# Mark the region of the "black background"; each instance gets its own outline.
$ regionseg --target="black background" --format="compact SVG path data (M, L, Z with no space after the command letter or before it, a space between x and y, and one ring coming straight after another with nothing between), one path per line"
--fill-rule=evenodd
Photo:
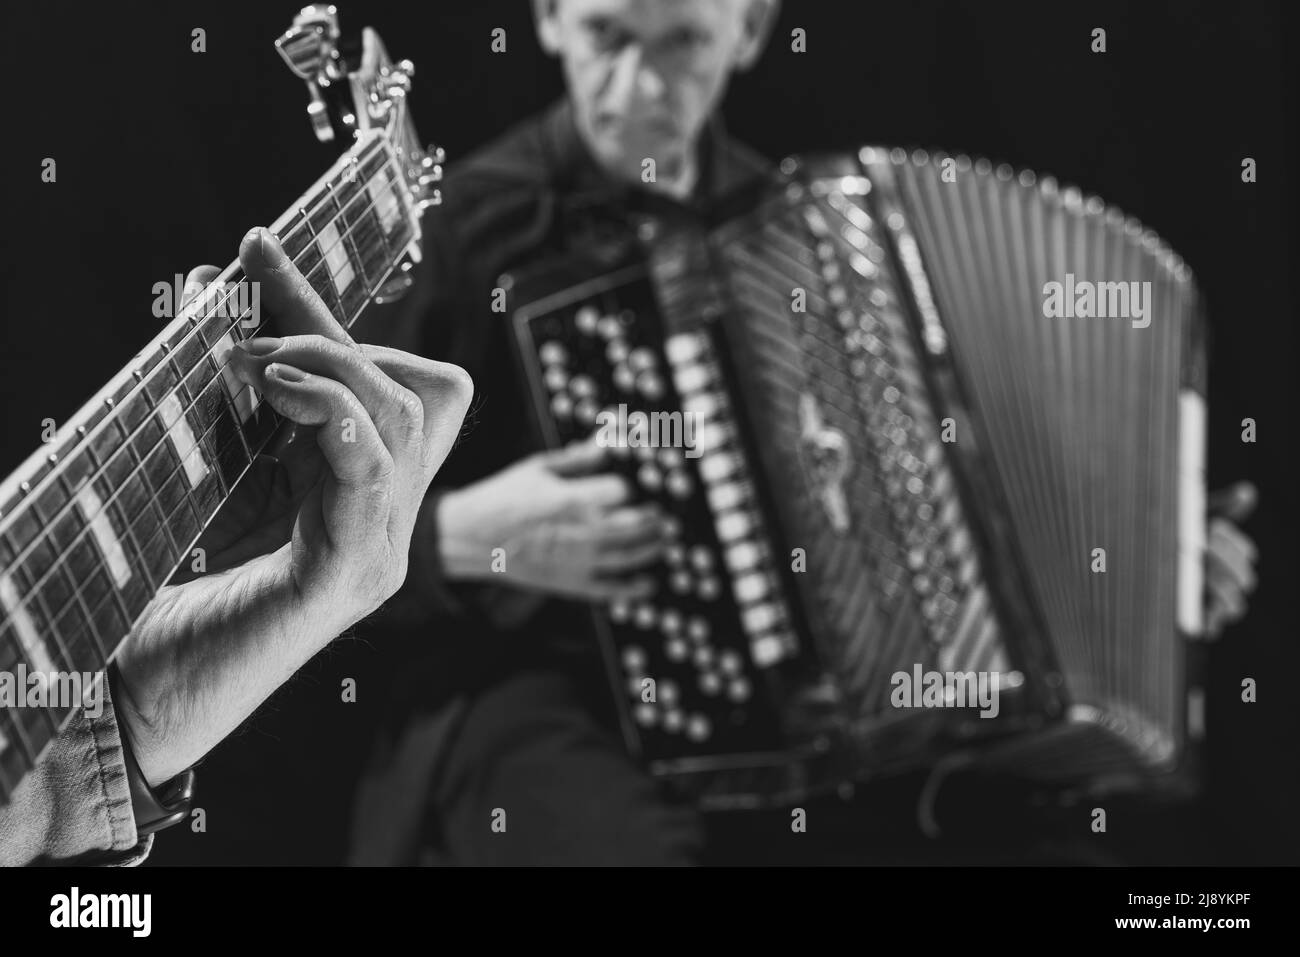
M1203 804L1179 813L1112 814L1105 849L1126 861L1300 862L1297 761L1294 472L1288 468L1295 400L1294 215L1294 105L1283 60L1296 44L1280 3L1149 2L1121 4L803 2L787 2L771 48L756 70L736 81L724 110L732 132L769 156L872 142L961 150L1049 173L1101 196L1158 229L1198 272L1212 321L1210 485L1248 478L1260 485L1263 505L1246 527L1262 547L1262 580L1249 617L1210 651L1208 790ZM331 148L316 144L305 115L306 93L271 47L296 10L290 2L115 4L91 14L49 2L4 17L8 129L5 150L5 338L0 364L4 425L0 472L12 470L38 445L42 418L65 419L157 332L152 286L198 263L228 263L248 226L272 221L332 160ZM385 648L362 638L336 642L203 763L200 773L207 834L174 829L159 840L152 863L329 863L342 861L350 790L383 699L391 661ZM524 0L473 3L354 3L341 6L345 30L375 25L394 56L418 64L413 106L422 134L446 147L450 162L560 95L560 71L538 51ZM906 785L834 810L904 848L888 859L923 860L933 849L915 847ZM742 859L774 859L754 830L789 835L788 816L724 823L722 843ZM1086 809L1057 811L1056 824L1086 837ZM1259 703L1239 703L1239 681L1248 675L1259 680ZM339 703L340 677L359 678L358 704ZM1239 164L1246 155L1258 160L1259 183L1242 184ZM1249 415L1259 422L1258 444L1240 442L1240 421ZM1108 53L1090 53L1090 31L1107 29ZM807 30L808 53L790 52L790 29ZM507 29L508 53L490 52L490 31ZM207 53L191 53L190 30L207 30ZM57 184L39 180L45 156L58 162Z

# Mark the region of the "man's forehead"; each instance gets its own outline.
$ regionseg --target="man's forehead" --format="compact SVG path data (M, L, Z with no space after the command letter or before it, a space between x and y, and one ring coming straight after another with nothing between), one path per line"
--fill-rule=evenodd
M684 23L722 23L740 14L746 0L557 0L559 11L567 17L582 19L593 17L607 17L629 25L659 26Z

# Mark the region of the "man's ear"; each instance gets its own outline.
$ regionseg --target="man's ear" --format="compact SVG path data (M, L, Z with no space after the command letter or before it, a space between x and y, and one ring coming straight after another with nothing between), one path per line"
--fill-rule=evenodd
M558 20L558 8L559 0L532 0L534 19L540 46L547 54L558 55L560 51L560 40Z
M753 66L761 56L769 40L779 14L780 0L740 0L744 5L742 31L735 55L735 69L746 70Z

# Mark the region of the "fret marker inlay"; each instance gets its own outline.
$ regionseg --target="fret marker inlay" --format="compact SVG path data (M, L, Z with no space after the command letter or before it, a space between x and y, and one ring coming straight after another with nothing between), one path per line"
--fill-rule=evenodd
M247 423L260 403L259 394L250 386L246 386L228 366L230 354L236 348L231 334L227 333L218 342L213 352L213 356L221 372L221 376L241 422Z
M197 488L209 470L198 446L194 433L185 415L179 399L173 392L159 402L159 411L166 431L180 460L192 488Z
M335 224L330 223L321 230L317 237L317 244L328 265L337 291L341 296L355 277L347 252L340 240L340 235Z
M101 500L90 483L86 483L77 494L76 501L119 589L123 587L131 577L131 567L121 543L117 536Z
M7 575L0 575L0 603L9 613L12 625L18 636L19 644L29 657L31 666L35 670L48 673L56 670L46 648L44 641L25 607L13 582Z
M387 185L372 179L366 186L385 233L391 233L394 225L400 218L400 206L392 191Z

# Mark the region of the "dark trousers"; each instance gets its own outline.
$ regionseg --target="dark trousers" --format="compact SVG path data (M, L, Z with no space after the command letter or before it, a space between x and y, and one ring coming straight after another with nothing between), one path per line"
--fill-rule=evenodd
M1089 833L1086 806L1062 810L1064 828L1033 826L1033 814L992 781L957 783L941 802L941 818L959 826L937 842L924 837L916 826L916 803L924 773L863 788L850 800L826 798L803 802L804 829L792 828L791 808L708 815L670 799L659 784L628 757L618 736L595 717L577 679L564 671L539 666L516 674L436 711L406 717L396 738L383 744L359 791L351 834L351 864L502 865L881 864L1117 863L1112 843Z
M352 862L365 864L560 865L684 865L698 862L703 844L701 819L694 809L668 801L656 783L627 756L620 740L598 722L582 701L573 679L561 671L536 670L520 673L472 697L460 699L436 714L407 723L399 740L386 749L362 785L354 822Z

